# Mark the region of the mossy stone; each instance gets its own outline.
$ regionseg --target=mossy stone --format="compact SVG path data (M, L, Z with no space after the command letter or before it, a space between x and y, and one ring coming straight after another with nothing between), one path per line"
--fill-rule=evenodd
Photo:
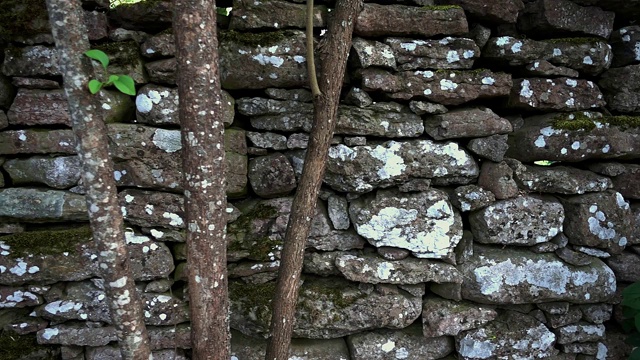
M76 252L79 245L92 241L92 232L88 226L81 226L77 228L65 230L52 230L23 232L0 237L0 242L9 246L10 257L15 258L25 257L29 255L59 255L68 252Z

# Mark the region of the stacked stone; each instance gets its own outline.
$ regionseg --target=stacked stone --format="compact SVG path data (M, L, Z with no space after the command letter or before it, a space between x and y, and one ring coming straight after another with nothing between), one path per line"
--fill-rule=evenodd
M624 19L640 7L618 1L564 0L438 0L436 5L422 0L406 5L366 3L358 18L332 147L306 253L291 354L296 359L431 359L539 358L560 360L621 359L629 352L618 329L620 289L640 279L640 132L638 110L640 27L627 25L614 31L614 15ZM52 347L34 350L65 359L111 359L119 357L90 237L77 156L50 34L44 18L33 18L30 34L15 34L5 43L0 88L0 234L0 285L0 325ZM233 359L262 359L283 239L312 124L313 105L306 74L305 5L282 0L260 1L236 0L229 20L221 17L219 33L220 73L225 98L229 263ZM180 141L170 0L117 8L109 14L87 11L90 39L111 56L110 73L130 74L140 89L134 102L116 91L101 91L123 214L128 225L127 237L156 359L188 358L189 338ZM329 11L322 3L313 11L316 30L325 29ZM101 1L84 1L87 9L106 5Z

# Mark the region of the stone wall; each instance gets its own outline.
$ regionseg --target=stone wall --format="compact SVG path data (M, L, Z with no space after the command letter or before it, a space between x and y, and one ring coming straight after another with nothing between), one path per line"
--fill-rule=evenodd
M635 1L547 0L446 0L397 2L367 3L358 19L334 140L306 255L291 359L351 360L392 359L624 359L630 349L622 343L620 289L640 279L640 118L640 27L630 24L640 8ZM31 358L116 359L115 336L96 266L96 251L90 239L77 158L55 53L41 0L7 1L1 13L0 139L0 325L22 336L2 332L0 349L17 349L20 358L33 349ZM311 126L312 106L307 80L303 26L305 4L295 2L235 0L230 18L220 16L220 69L225 96L230 294L232 299L233 360L262 359L265 347L272 294L286 225ZM102 1L85 1L90 40L111 56L110 72L131 74L140 89L135 100L111 90L101 92L129 245L156 359L187 358L189 343L180 143L170 1L161 0L107 11ZM319 44L332 4L319 2L314 15Z

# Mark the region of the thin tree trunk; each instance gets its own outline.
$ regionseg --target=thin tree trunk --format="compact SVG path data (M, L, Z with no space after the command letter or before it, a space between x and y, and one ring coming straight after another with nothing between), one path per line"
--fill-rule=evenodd
M338 0L329 25L326 42L320 54L320 61L323 70L320 79L321 95L314 97L314 120L304 164L304 168L293 203L282 250L280 269L273 302L273 312L271 322L271 335L266 354L265 360L285 360L289 358L288 353L294 325L295 306L297 301L299 283L303 262L305 245L315 212L318 195L325 169L328 151L335 127L340 96L347 59L351 45L352 34L356 19L362 8L362 0Z
M174 0L174 17L173 24L177 53L179 97L179 114L182 134L185 207L187 230L186 235L191 327L191 338L194 360L208 359L228 360L230 355L229 308L226 259L226 197L224 131L220 82L218 71L218 44L216 32L216 9L214 0Z
M47 0L48 11L64 83L64 88L68 103L72 126L77 140L77 149L83 163L82 176L86 193L86 199L93 238L97 244L99 265L110 310L112 321L115 327L123 359L147 360L151 356L148 337L144 322L141 302L136 291L123 231L123 220L117 198L117 190L113 175L113 167L108 152L107 131L103 121L101 108L97 105L98 97L90 94L87 85L90 79L88 75L94 73L90 61L83 53L89 49L87 31L84 25L80 0Z

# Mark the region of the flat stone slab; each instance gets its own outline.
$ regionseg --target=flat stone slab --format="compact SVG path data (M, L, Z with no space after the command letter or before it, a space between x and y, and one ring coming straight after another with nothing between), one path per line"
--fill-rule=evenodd
M515 23L518 17L519 12L525 8L522 0L500 0L488 2L484 2L475 0L447 0L437 2L442 3L461 6L465 11L469 13L472 18L475 18L492 23Z
M55 47L43 45L36 45L34 46L27 46L22 48L14 47L9 47L4 50L4 62L2 68L2 72L8 76L23 76L28 77L61 75L58 65L58 59Z
M616 293L616 279L612 270L597 258L592 258L590 266L574 266L565 263L553 254L547 253L535 254L527 250L514 248L502 249L475 245L473 255L458 267L466 281L462 285L462 297L468 300L488 304L520 304L559 301L567 301L578 304L604 302L609 300Z
M13 184L18 185L27 183L40 183L58 189L66 189L77 185L81 175L81 159L77 156L71 156L51 157L37 156L24 159L11 159L5 162L2 167L9 175Z
M423 192L413 193L401 193L397 190L380 190L373 194L361 197L351 202L349 210L351 220L359 234L365 238L373 245L377 247L386 246L401 248L409 250L418 258L433 258L438 259L449 258L453 250L462 237L462 224L460 216L450 203L446 194L439 190L431 189Z
M381 69L368 68L362 71L362 89L366 91L381 91L387 94L392 98L407 100L412 99L424 99L445 105L459 105L473 100L504 96L508 95L512 86L511 74L495 73L485 69L469 71L438 71L422 70L398 72L394 74Z
M25 130L9 130L0 132L0 155L31 154L47 154L51 153L66 154L76 154L75 144L76 142L72 130L52 130L44 131L27 129Z
M89 220L84 196L66 191L30 188L7 188L5 189L0 189L0 207L0 219L7 219L17 220L25 222L42 222L85 221Z
M525 79L514 79L513 86L509 100L509 105L516 108L541 110L570 111L596 109L602 107L606 104L598 86L591 81L587 80L566 78L547 79L543 78L527 78Z
M289 359L302 360L343 360L350 359L349 350L344 339L292 339L289 351ZM267 341L246 336L239 332L232 330L231 347L231 360L257 360L264 359L267 345Z
M480 305L465 301L460 302L434 297L426 297L423 303L423 311L422 320L423 326L423 335L427 338L434 338L442 336L455 336L464 331L481 327L496 318L498 314L496 310L490 307Z
M479 168L472 156L465 150L459 147L457 143L439 143L428 140L412 140L408 141L390 141L374 146L360 146L350 147L343 145L332 146L329 150L327 166L324 182L337 191L364 193L379 187L387 187L401 184L412 178L441 179L449 179L454 182L467 183L478 176Z
M535 36L540 33L560 35L597 36L607 39L613 30L615 13L608 11L603 11L600 7L590 6L583 7L569 0L537 0L532 2L528 2L518 18L518 28L526 34Z
M598 84L603 90L608 108L621 113L636 113L640 112L640 96L638 92L640 88L640 64L635 64L622 67L609 69L602 74Z
M251 31L257 29L280 29L295 28L304 29L306 25L306 5L283 1L278 0L272 1L234 0L233 5L234 11L231 12L229 28L241 31ZM319 6L314 6L313 13L313 27L326 27L327 8L324 4Z
M464 38L446 37L440 40L421 40L402 38L392 38L385 38L385 42L392 50L399 70L432 69L471 69L475 61L480 55L480 49L472 39Z
M465 108L453 110L443 114L426 117L425 122L425 127L426 133L436 140L441 140L455 138L461 138L482 137L500 134L510 133L512 130L512 125L508 120L497 115L489 108Z
M575 194L583 194L589 192L597 192L606 190L612 187L612 182L608 177L602 176L590 171L577 169L572 167L558 166L549 167L541 166L524 165L512 159L506 161L514 171L514 177L519 187L533 192L552 193L557 193L570 195Z

